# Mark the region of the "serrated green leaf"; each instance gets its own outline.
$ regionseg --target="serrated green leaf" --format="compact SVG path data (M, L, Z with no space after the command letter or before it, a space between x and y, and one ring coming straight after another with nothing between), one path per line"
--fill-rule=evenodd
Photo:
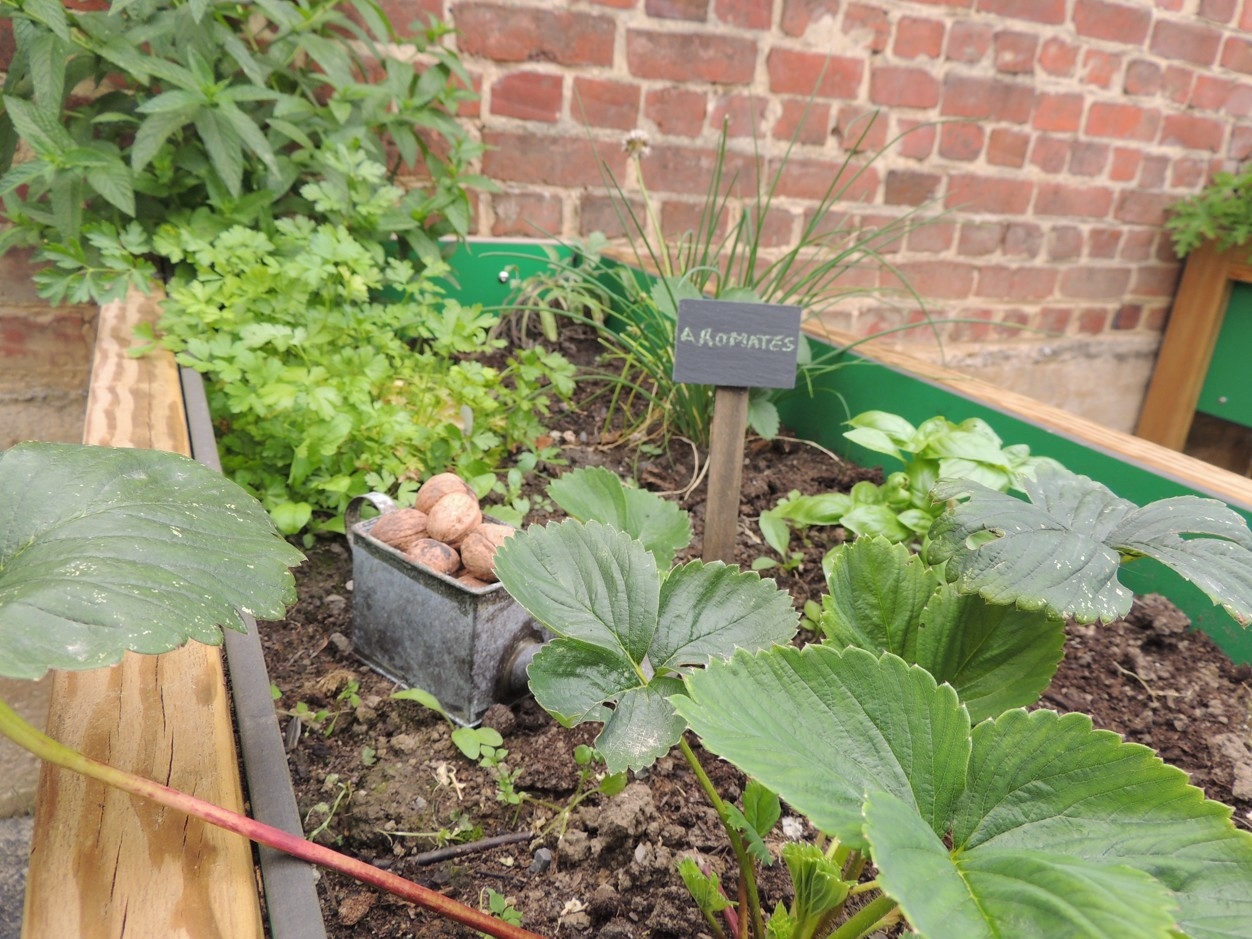
M263 618L278 618L294 597L294 581L287 568L301 561L300 553L277 537L261 506L234 483L187 458L165 452L33 443L17 445L0 455L0 673L17 678L39 678L48 668L81 669L116 663L126 650L157 654L192 640L220 643L221 627L243 628L239 610Z
M803 930L800 935L813 935L812 931L827 913L839 906L847 896L851 885L843 880L841 868L816 845L789 843L782 848L781 854L790 874L795 896L791 911L796 923Z
M828 646L808 646L802 650L782 646L754 656L740 651L728 661L717 661L686 678L686 695L672 698L675 708L701 737L703 745L759 780L825 832L858 849L867 847L862 830L862 804L869 781L911 804L937 833L945 830L960 790L970 747L968 718L951 687L938 685L928 673L888 654L881 658L859 649L836 650Z
M894 544L884 537L869 536L831 550L827 556L827 582L829 594L823 601L822 630L829 639L839 644L855 646L876 653L889 651L909 661L915 661L918 629L923 611L939 585L938 577L902 544Z
M953 822L953 848L969 855L985 849L1037 851L1144 870L1172 890L1179 908L1178 927L1193 939L1252 937L1252 834L1233 828L1230 808L1204 799L1182 771L1163 763L1149 748L1124 742L1114 733L1093 729L1086 715L1014 710L974 728L968 784Z
M673 502L649 491L626 486L618 475L602 467L584 467L556 478L548 487L548 494L568 515L581 521L597 520L623 531L642 542L655 557L660 568L669 568L676 552L691 541L690 515Z
M5 108L19 135L40 156L46 158L56 157L74 147L75 143L60 122L58 106L41 106L11 95L4 95L3 100Z
M697 906L706 916L712 916L734 905L725 896L720 886L720 877L714 872L706 874L700 871L694 859L687 856L678 863L678 871Z
M953 857L938 835L925 825L912 807L888 793L872 793L866 803L866 828L884 890L898 902L916 931L925 936L959 936L963 939L994 939L1005 936L1069 936L1087 939L1171 939L1175 905L1168 889L1139 870L1028 850L971 852Z
M1054 465L1043 465L1022 485L1031 502L1024 502L969 481L941 480L934 491L937 500L965 499L938 519L931 530L927 559L944 567L946 577L966 592L976 592L995 603L1014 603L1025 609L1038 609L1084 622L1109 621L1127 613L1133 594L1116 579L1123 555L1151 555L1195 583L1242 624L1252 620L1252 539L1242 518L1219 502L1191 497L1164 500L1142 508L1120 498L1099 483Z
M747 424L749 428L765 440L772 440L778 435L780 427L780 417L777 407L770 398L768 389L753 389L749 397L747 417Z
M905 659L922 666L939 681L954 686L974 724L1013 708L1034 705L1051 682L1062 658L1065 639L1064 621L1044 612L1019 610L1015 606L990 604L977 595L960 594L954 586L948 585L937 590L922 613L914 656Z
M495 555L496 573L506 589L528 612L560 637L546 645L532 661L527 672L536 700L566 726L591 719L605 723L596 744L611 772L646 766L678 742L685 725L665 698L682 689L676 677L680 668L731 652L735 647L760 648L793 635L798 621L788 597L769 582L721 565L695 562L672 570L663 581L652 556L627 534L600 523L571 521L529 529L508 538Z

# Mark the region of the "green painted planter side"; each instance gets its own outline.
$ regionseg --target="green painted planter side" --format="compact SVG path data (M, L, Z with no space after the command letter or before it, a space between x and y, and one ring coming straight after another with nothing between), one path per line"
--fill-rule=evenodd
M843 437L844 422L851 416L873 408L897 413L915 424L938 414L958 422L975 416L986 421L1007 444L1027 444L1034 454L1052 457L1072 470L1102 482L1119 495L1139 504L1182 494L1210 495L1112 454L926 380L877 363L848 350L833 360L844 364L814 381L815 397L795 392L779 403L783 421L796 435L816 442L863 466L881 465L882 456L854 445ZM1252 630L1241 627L1197 589L1158 563L1144 559L1135 562L1123 571L1123 582L1137 593L1157 592L1168 596L1237 663L1252 662ZM451 260L458 280L452 295L462 302L498 306L508 297L508 287L499 282L499 272L509 264L516 265L521 276L543 269L546 263L545 247L532 243L492 243L475 243L459 248ZM1252 522L1252 504L1231 506ZM835 350L815 342L815 358Z

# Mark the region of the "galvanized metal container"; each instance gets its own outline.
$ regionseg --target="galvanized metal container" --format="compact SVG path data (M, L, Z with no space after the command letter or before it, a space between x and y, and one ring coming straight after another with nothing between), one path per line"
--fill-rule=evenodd
M498 583L475 589L410 561L403 553L369 535L376 519L360 520L360 510L367 501L383 513L396 509L395 503L385 495L373 493L352 500L345 515L345 527L353 558L353 645L355 653L374 669L405 686L418 687L436 696L452 718L466 725L477 723L492 703L513 701L527 692L525 668L546 637L545 632Z

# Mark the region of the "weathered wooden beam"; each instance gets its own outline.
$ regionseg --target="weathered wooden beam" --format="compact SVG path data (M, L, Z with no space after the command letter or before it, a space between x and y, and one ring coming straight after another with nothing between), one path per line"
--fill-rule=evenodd
M263 933L251 848L243 838L115 791L71 772L44 766L41 774L23 924L23 939L177 939L261 939ZM159 656L130 655L113 668L55 674L48 728L49 735L96 758L240 811L243 801L220 650L193 644ZM160 351L136 359L127 355L137 325L157 318L156 298L133 295L126 301L102 306L88 399L84 443L190 452L177 366L170 355Z

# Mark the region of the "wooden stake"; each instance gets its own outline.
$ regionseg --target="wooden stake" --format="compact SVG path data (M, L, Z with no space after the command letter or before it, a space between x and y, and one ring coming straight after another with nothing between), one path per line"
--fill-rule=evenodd
M749 388L718 386L715 390L714 408L710 437L708 488L702 558L706 562L719 560L732 565L738 522L743 459L749 396Z

